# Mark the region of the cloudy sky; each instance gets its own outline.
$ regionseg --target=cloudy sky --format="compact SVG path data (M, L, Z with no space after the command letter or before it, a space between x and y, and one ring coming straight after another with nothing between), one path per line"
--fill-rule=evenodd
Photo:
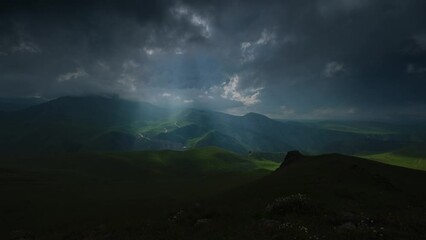
M37 96L52 98L68 95L113 94L126 98L147 101L162 106L204 108L236 114L259 112L275 118L304 119L326 118L377 119L426 118L426 4L425 0L322 0L240 1L236 0L202 1L147 1L125 0L115 1L3 0L0 5L0 97L26 97Z

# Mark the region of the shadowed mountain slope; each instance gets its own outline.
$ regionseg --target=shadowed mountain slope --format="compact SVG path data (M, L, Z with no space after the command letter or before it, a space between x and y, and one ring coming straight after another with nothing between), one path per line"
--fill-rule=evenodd
M393 150L410 144L410 136L397 133L366 134L362 132L339 131L297 122L281 122L256 113L249 113L243 116L235 116L223 113L193 109L174 110L157 107L148 103L127 101L122 99L110 97L86 96L88 97L63 97L15 112L4 112L0 114L0 151L8 155L56 153L65 152L159 150L163 149L182 150L195 147L214 146L220 147L236 153L244 154L249 151L262 152L280 152L295 149L313 153L332 152L338 152L352 154L370 154Z
M231 226L234 239L243 239L249 235L253 239L366 239L422 239L425 235L426 224L424 220L426 212L426 190L422 187L426 182L426 172L386 165L359 158L346 156L338 154L330 154L315 156L305 156L296 151L289 153L279 169L267 176L254 182L238 188L206 201L204 204L212 209L220 208L220 214L214 215L217 223L212 232L218 231L226 226Z

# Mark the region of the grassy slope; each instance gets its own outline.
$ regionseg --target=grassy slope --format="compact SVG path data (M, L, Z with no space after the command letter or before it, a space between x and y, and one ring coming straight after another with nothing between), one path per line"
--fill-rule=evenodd
M426 173L382 164L362 159L334 154L302 158L263 178L267 172L255 169L272 163L256 160L245 159L216 148L207 148L203 150L119 153L65 156L44 161L47 166L52 166L52 161L59 160L60 164L50 168L30 164L33 159L28 159L24 164L32 169L13 169L5 164L0 168L2 228L0 232L6 234L15 228L33 232L37 239L134 239L317 239L418 239L425 235L426 191L422 187L426 181ZM307 198L285 202L271 211L266 208L278 198L285 198L300 193ZM340 227L348 222L356 227L347 229ZM198 224L200 219L208 219L206 223ZM182 203L186 196L193 196ZM210 194L222 192L214 197ZM76 156L83 158L76 161Z
M408 146L400 149L396 149L393 151L385 152L361 156L367 159L387 164L409 168L414 169L426 171L426 147L425 143L421 142L419 143L415 143Z
M184 202L206 197L216 193L242 185L264 176L277 167L277 163L246 159L217 148L205 148L181 152L176 151L109 153L88 153L66 154L14 159L1 159L0 164L0 239L9 239L12 232L16 230L24 230L36 234L39 239L60 239L65 236L69 237L75 233L100 224L110 224L116 227L128 224L132 225L142 221L155 219L159 216L163 216L176 205Z
M192 139L189 141L188 147L193 147L197 148L201 147L214 146L222 148L231 149L235 152L238 153L242 154L247 152L246 148L237 140L227 135L221 133L217 131L213 130L208 132L202 136L198 138Z
M368 159L387 164L404 167L414 169L426 171L426 157L419 157L409 156L396 152L385 152L387 153L383 153L363 156L364 158Z
M113 156L120 157L133 164L140 165L148 165L152 166L156 165L171 172L178 172L182 171L186 173L189 171L199 173L230 172L247 172L260 169L264 169L265 167L270 170L274 170L280 165L269 160L259 161L242 157L216 147L206 147L204 148L193 149L186 151L169 151L171 150L157 151L131 152L123 153L113 153L108 155Z
M250 152L249 154L251 158L259 160L268 160L273 161L279 163L283 162L285 155L285 153L281 152Z
M391 151L378 152L374 154L357 154L361 157L371 160L387 164L420 170L426 170L426 156L425 145L422 139L420 139L416 134L424 135L424 126L422 125L414 126L396 125L373 122L347 122L319 121L317 122L308 122L307 124L323 129L341 132L347 132L359 134L367 136L376 135L410 134L412 138L417 140L402 148L398 148Z

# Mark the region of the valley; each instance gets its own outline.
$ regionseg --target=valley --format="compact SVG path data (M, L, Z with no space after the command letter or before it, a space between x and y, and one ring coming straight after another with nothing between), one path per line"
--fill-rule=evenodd
M5 239L255 239L286 239L290 236L299 239L416 239L423 235L426 192L415 183L426 183L424 143L425 134L396 123L358 122L286 121L276 120L254 113L238 116L196 109L167 109L144 103L138 103L120 99L90 96L86 97L64 97L17 111L3 112L1 119L0 201L0 236ZM295 148L303 153L292 152Z

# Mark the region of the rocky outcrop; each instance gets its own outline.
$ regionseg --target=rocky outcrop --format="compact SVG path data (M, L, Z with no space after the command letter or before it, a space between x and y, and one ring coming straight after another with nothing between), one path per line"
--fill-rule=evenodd
M280 167L281 168L282 168L304 157L299 151L289 151L286 156L283 162Z

